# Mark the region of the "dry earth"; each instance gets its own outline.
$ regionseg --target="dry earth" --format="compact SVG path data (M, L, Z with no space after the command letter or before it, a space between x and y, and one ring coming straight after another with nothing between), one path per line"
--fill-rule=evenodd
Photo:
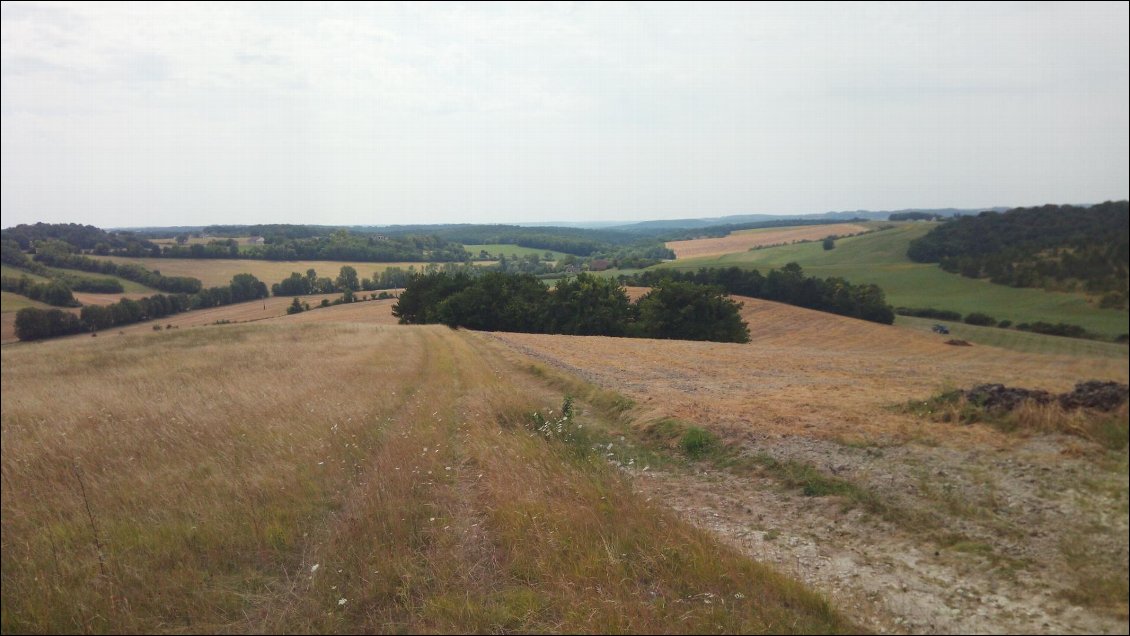
M935 394L940 388L988 381L1060 391L1083 379L1127 380L1126 360L1087 359L1018 353L985 347L951 347L930 336L752 299L743 299L754 342L747 345L491 333L508 348L627 396L638 404L634 416L643 424L668 416L716 431L746 454L806 464L828 476L855 484L890 507L888 514L869 513L836 497L808 497L784 487L768 472L706 469L634 470L636 487L760 560L771 562L826 593L856 620L877 631L919 633L977 632L1126 633L1125 599L1114 608L1079 607L1068 598L1098 581L1127 580L1127 497L1126 454L1109 453L1077 437L1004 435L989 427L927 423L892 407Z
M820 240L830 235L844 236L868 231L867 227L857 224L838 224L746 230L734 232L724 237L667 242L666 246L674 251L677 259L717 256L737 252L745 252L752 248L791 243L804 240Z

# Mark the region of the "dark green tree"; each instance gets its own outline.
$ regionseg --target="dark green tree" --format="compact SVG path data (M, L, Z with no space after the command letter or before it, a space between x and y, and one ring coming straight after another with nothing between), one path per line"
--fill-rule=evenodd
M632 308L625 289L616 281L586 273L577 276L561 280L549 296L547 326L549 332L574 335L594 335L623 336L632 317Z
M727 298L721 288L667 280L655 287L637 302L639 317L636 327L641 337L669 339L704 340L745 343L749 341L748 325L741 319L740 310L741 304Z
M340 270L339 274L335 282L336 287L342 291L348 290L353 291L357 291L361 288L360 283L356 269L350 266L343 266Z

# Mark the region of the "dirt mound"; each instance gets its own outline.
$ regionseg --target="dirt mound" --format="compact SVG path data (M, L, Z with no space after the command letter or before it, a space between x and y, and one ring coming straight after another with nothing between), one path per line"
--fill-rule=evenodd
M1057 402L1065 409L1089 408L1104 411L1113 411L1127 401L1130 391L1128 385L1115 382L1088 381L1077 383L1073 391L1056 395L1046 391L1004 386L1000 384L981 384L963 393L969 401L991 410L1012 411L1028 400L1042 405Z
M960 339L951 339L946 341L945 340L945 344L955 346L973 346L970 342Z

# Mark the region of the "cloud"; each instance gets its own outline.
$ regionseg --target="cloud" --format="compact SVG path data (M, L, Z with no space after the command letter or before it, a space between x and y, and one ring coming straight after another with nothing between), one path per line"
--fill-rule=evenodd
M391 222L711 215L748 212L817 212L826 209L1075 202L1127 196L1128 38L1126 5L835 4L374 4L5 4L1 5L4 223L54 216L110 224L151 214L155 225L229 220L354 222L375 217Z

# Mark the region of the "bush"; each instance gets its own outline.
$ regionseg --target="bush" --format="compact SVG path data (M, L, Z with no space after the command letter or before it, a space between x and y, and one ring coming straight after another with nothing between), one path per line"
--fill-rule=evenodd
M996 324L996 319L986 314L979 312L975 312L968 314L963 321L967 324L979 326L992 326Z
M899 315L937 319L937 320L962 321L962 314L954 311L941 310L930 308L917 308L899 307L894 311Z
M997 327L1004 329L1008 328L1012 325L1012 321L1007 319L1000 321L997 325Z

